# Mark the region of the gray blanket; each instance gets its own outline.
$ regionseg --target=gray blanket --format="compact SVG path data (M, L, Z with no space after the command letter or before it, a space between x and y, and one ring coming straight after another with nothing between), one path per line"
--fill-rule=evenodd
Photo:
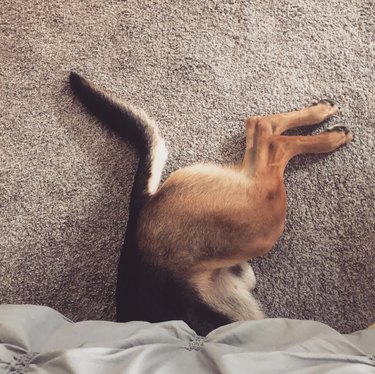
M247 321L235 323L214 330L205 337L200 337L182 321L172 321L153 324L144 322L117 323L101 321L86 321L74 323L49 307L26 305L2 305L0 309L0 373L10 374L31 372L36 373L80 373L84 374L107 373L161 373L166 374L231 373L235 374L246 373L375 373L375 328L371 328L347 335L343 335L319 322L284 319L268 319L260 321Z

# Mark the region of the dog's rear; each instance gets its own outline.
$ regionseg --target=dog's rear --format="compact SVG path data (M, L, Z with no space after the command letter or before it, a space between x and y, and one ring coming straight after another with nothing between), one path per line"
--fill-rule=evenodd
M118 271L116 300L117 304L117 319L121 322L140 320L155 322L178 319L184 320L198 333L203 335L215 328L231 321L229 317L215 311L202 301L195 288L181 277L177 277L170 272L156 265L144 257L138 246L137 234L139 215L142 209L157 191L160 181L163 168L167 158L167 152L164 141L160 135L154 122L142 111L127 103L119 101L75 73L71 73L70 78L71 87L83 104L97 117L121 136L132 141L138 148L140 157L131 195L129 209L129 216L124 243L119 262ZM217 274L219 280L223 278L225 274ZM236 275L234 271L230 276L234 280ZM228 287L224 282L222 287Z
M298 111L249 118L246 125L246 149L242 164L234 166L221 166L209 164L198 164L175 171L158 190L162 169L166 159L165 144L153 122L142 112L127 104L118 101L75 74L71 74L71 83L76 94L89 109L109 126L138 145L140 160L131 197L127 230L119 265L117 293L117 311L119 321L144 320L152 322L179 319L185 320L197 333L204 334L216 327L231 321L264 318L259 305L250 292L255 285L255 277L247 260L269 252L284 229L287 203L283 174L288 161L299 153L329 153L353 139L349 130L341 126L330 129L314 136L286 136L282 134L288 129L320 123L336 113L339 108L327 99Z

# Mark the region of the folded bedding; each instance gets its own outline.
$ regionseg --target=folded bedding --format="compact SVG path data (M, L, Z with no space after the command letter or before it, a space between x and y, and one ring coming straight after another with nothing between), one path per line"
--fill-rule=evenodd
M328 326L319 322L284 319L268 319L257 321L244 321L230 324L219 328L204 336L199 336L183 321L171 321L160 323L137 322L119 323L104 321L92 321L72 322L56 311L48 307L32 305L0 305L0 373L91 373L169 373L173 374L228 373L375 373L375 327L349 334L341 334Z

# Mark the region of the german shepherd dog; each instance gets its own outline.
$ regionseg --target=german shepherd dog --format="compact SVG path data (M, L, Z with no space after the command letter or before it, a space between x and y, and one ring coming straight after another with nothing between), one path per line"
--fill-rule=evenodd
M313 136L288 136L282 135L286 130L296 127L318 124L336 113L339 108L328 100L322 100L315 104L297 111L272 115L250 117L246 122L246 148L242 164L223 166L212 164L197 164L177 170L159 187L162 171L167 158L166 146L155 123L143 111L115 98L72 71L70 78L71 87L83 104L96 116L117 133L133 142L138 147L140 158L131 195L127 228L118 267L116 303L118 321L123 322L134 320L157 322L171 320L183 320L201 336L222 325L235 321L261 319L265 317L258 302L251 293L257 282L248 260L269 252L284 229L287 203L283 174L288 161L297 154L330 152L352 140L352 133L344 126L337 126Z

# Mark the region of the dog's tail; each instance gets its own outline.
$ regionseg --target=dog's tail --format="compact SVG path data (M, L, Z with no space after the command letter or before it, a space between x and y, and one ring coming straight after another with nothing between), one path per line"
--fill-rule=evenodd
M130 215L135 212L132 210L142 207L157 190L160 182L161 176L167 157L167 151L164 140L159 134L157 127L154 121L148 117L145 112L113 97L74 72L70 72L70 83L74 92L80 100L89 110L109 127L115 131L120 135L130 140L138 147L140 154L140 158L138 168L135 177L130 202Z

